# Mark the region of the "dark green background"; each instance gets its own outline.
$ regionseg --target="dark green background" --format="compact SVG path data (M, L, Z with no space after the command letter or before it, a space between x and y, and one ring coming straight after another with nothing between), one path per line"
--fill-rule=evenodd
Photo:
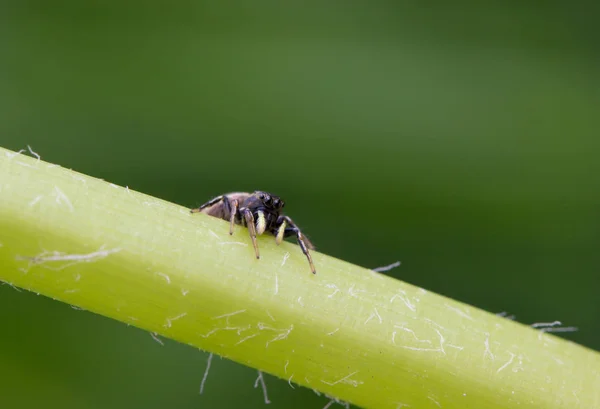
M2 1L0 84L0 145L15 150L31 145L45 160L190 207L226 191L264 189L284 196L287 210L323 252L370 268L402 260L402 266L391 272L395 277L493 312L508 311L525 323L558 320L581 331L564 336L594 349L600 349L599 255L600 223L600 75L597 42L597 10L576 2L505 2L494 5L382 2L163 2L82 2ZM207 355L170 341L162 348L147 333L4 285L0 289L0 407L5 408L59 407L66 408L264 408L261 391L252 388L257 372L215 357L203 396L197 394ZM321 408L328 400L270 377L266 377L273 408Z

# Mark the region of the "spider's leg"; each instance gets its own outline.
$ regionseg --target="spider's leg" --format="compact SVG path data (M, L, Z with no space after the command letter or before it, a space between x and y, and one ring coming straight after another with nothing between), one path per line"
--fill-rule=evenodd
M255 250L256 258L259 259L260 257L259 251L256 238L256 232L255 221L251 211L247 208L243 208L239 209L243 215L252 240L253 246Z
M287 224L286 220L281 217L277 220L277 224L279 225L275 231L276 241L276 245L280 245L283 240L285 236L287 225Z
M298 243L309 262L312 273L316 275L316 272L312 258L310 254L309 249L314 249L314 245L305 237L301 231L289 217L283 215L283 221L285 221L289 227L285 228L284 232L284 236L286 237L294 235L296 236ZM279 236L279 230L278 233Z
M191 213L198 213L202 211L204 209L218 203L226 198L222 195L214 198L200 206L200 207L193 209L190 210Z
M230 222L230 230L229 232L232 236L234 227L235 221L236 216L239 210L239 202L236 198L230 201L226 196L223 196L223 201L227 211L229 212L230 216L229 220Z

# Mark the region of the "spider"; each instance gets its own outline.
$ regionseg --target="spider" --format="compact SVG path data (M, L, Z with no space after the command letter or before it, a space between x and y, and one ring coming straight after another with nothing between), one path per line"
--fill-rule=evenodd
M256 258L260 257L256 236L267 232L275 236L275 240L278 245L287 237L295 236L304 254L308 260L312 273L317 274L309 250L314 249L313 245L290 218L282 213L284 202L280 197L261 191L256 191L252 193L238 192L225 194L214 198L198 208L192 209L190 213L203 213L226 220L230 222L230 235L233 234L234 224L242 225L247 227L254 247Z

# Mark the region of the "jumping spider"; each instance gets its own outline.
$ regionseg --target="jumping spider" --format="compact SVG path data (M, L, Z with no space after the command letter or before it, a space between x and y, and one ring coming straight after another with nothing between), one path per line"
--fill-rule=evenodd
M295 236L310 265L312 273L317 274L309 250L314 249L313 245L290 218L282 213L284 202L277 196L261 191L250 193L238 192L225 194L214 198L198 208L190 210L194 213L203 213L226 220L230 222L230 235L233 234L234 223L248 227L257 259L260 259L256 236L267 232L275 236L276 243L279 245L286 237Z

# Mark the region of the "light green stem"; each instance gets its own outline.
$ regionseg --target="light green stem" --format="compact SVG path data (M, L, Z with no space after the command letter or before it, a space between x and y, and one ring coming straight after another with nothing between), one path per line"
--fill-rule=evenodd
M239 226L230 237L227 222L201 214L191 216L189 209L0 148L0 280L223 356L299 384L366 408L548 408L600 408L600 355L594 351L363 268L315 252L313 256L318 273L313 275L299 247L289 242L276 247L273 237L259 237L262 258L256 261L246 229Z

